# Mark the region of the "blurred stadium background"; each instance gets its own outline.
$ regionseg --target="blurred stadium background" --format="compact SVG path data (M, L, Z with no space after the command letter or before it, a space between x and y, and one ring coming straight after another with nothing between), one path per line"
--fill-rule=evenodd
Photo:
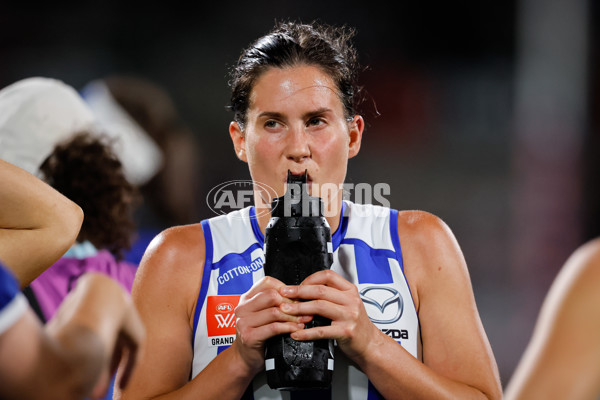
M362 110L368 123L361 154L350 162L348 182L390 183L390 202L394 208L428 210L445 220L458 238L469 266L479 310L499 364L503 385L508 381L531 333L542 299L562 263L581 242L600 234L600 124L595 112L600 106L598 54L600 6L584 0L422 1L271 1L217 2L193 5L181 2L149 3L142 7L119 2L72 2L60 5L49 2L36 5L3 4L0 13L0 88L27 76L57 77L78 89L91 80L114 74L140 76L162 86L172 97L185 123L192 129L199 142L200 179L195 184L202 195L222 181L249 178L246 166L235 158L227 131L229 121L227 72L245 46L270 29L275 20L320 21L338 25L347 24L357 29L356 43L362 64L368 67L360 78L368 94ZM195 212L197 219L212 216L201 194Z

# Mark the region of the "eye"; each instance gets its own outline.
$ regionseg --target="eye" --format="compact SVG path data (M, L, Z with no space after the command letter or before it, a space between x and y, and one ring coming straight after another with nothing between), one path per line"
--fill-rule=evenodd
M264 123L264 127L268 129L276 129L280 125L278 121L274 120L268 120Z
M322 118L318 117L314 117L310 119L309 119L307 123L307 126L319 126L324 124L325 122Z

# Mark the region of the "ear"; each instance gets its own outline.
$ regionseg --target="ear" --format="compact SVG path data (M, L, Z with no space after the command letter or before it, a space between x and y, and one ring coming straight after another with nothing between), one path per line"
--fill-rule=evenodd
M241 161L247 162L245 147L246 141L245 143L245 138L244 133L241 129L238 123L234 121L232 121L229 126L229 131L234 147L236 155Z
M362 136L364 129L364 119L359 115L355 115L352 120L349 124L349 141L348 158L351 158L357 155L359 151L361 146Z

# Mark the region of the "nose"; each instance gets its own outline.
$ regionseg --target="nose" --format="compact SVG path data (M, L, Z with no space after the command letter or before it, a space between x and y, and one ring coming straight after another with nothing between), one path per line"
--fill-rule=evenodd
M312 154L309 135L301 128L293 128L288 131L287 143L286 144L285 152L287 159L297 162L301 162L311 158Z

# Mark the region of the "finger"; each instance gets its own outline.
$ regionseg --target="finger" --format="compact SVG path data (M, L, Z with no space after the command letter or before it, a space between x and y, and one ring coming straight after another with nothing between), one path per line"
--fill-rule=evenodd
M304 315L293 315L285 313L278 307L272 307L249 314L245 314L241 317L237 316L236 323L238 329L249 328L255 328L273 323L280 322L305 323L310 321L313 317Z
M109 375L107 371L103 370L100 377L96 383L89 397L92 399L100 399L105 397L108 391L111 380Z
M295 332L304 329L305 325L301 323L283 322L275 322L242 332L238 331L238 335L243 343L249 343L262 342L274 336Z
M272 289L276 291L282 286L284 286L283 282L273 277L269 276L265 276L251 287L249 291L244 295L249 298L253 298L255 296L259 293L266 290Z
M132 373L136 365L138 353L142 347L142 345L145 340L145 328L141 318L132 303L125 317L122 330L119 335L115 350L121 360L123 353L126 353L126 362L119 383L120 388L124 388L127 384Z
M295 340L300 341L318 340L325 339L338 339L342 338L344 333L343 329L341 325L332 325L330 326L323 326L306 329L298 330L290 333L290 337Z
M134 342L123 336L122 345L125 349L127 354L124 368L119 381L119 386L122 390L126 387L134 370L137 363L138 357L138 352L140 347Z
M251 298L242 299L236 308L235 311L236 316L240 317L266 309L273 307L277 307L284 302L291 302L291 300L283 297L276 288L268 288L257 293Z
M325 270L319 271L308 276L300 285L325 285L337 288L341 290L347 290L355 286L340 275L334 271L329 269Z
M306 300L323 300L342 305L347 303L348 299L348 293L333 287L322 285L311 285L303 284L296 286L285 286L280 289L280 293L284 296L297 299Z
M112 376L118 367L123 356L123 351L122 346L120 343L121 338L119 334L115 347L110 363L109 370Z
M311 300L309 301L297 302L289 304L289 303L282 304L280 307L284 313L292 315L304 316L305 315L318 315L329 319L333 321L344 319L345 314L349 314L352 312L347 307L324 300ZM351 315L347 315L345 319L348 319L352 317Z

